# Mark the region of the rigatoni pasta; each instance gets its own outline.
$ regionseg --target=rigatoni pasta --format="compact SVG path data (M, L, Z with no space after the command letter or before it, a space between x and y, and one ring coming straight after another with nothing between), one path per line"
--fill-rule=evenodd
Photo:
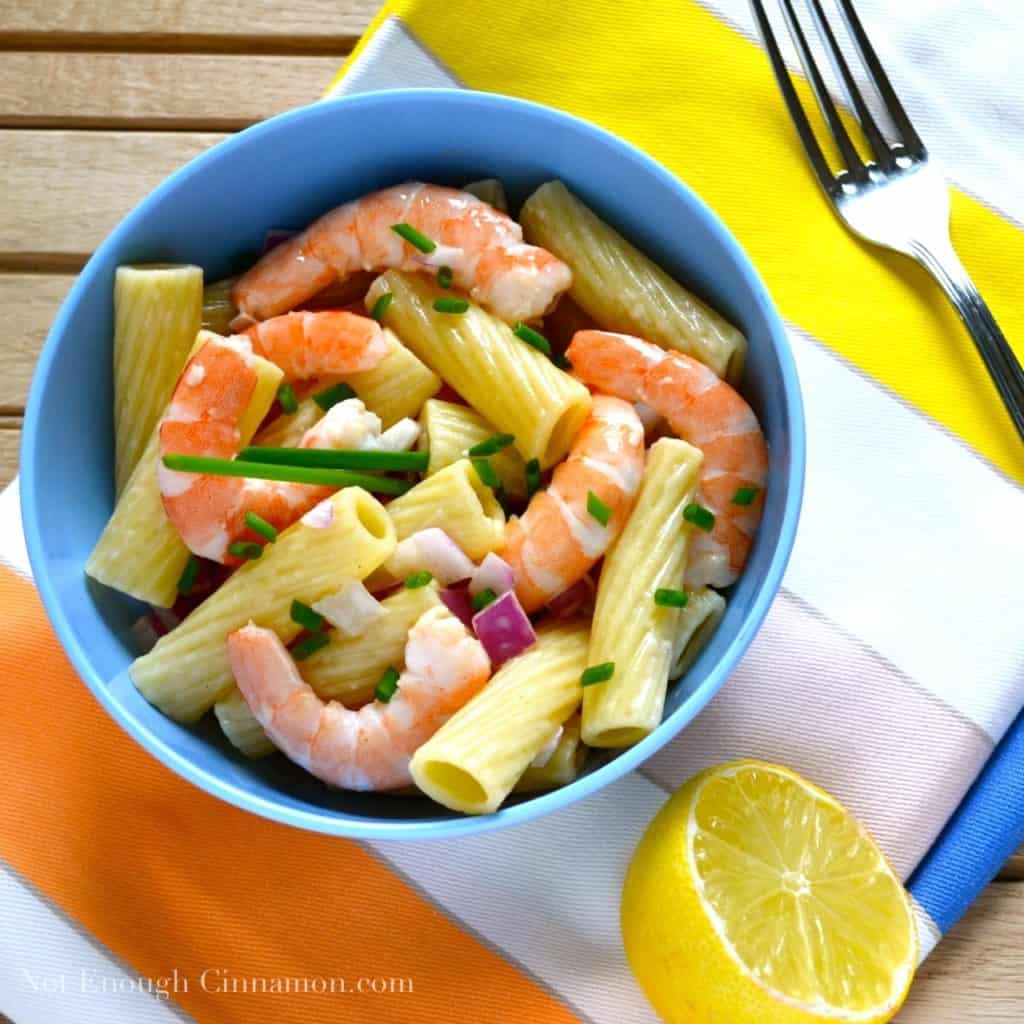
M524 204L520 215L528 240L553 252L568 263L573 270L572 298L607 330L636 335L699 359L722 377L734 381L740 379L747 345L742 333L663 270L596 215L559 181L551 181L538 188Z
M709 586L688 592L688 602L682 610L674 638L669 678L673 680L682 677L700 654L713 634L726 610L726 600Z
M384 315L386 321L412 350L429 365L499 431L511 434L523 459L538 459L543 468L561 460L590 409L590 398L585 387L557 367L546 356L515 336L507 324L473 304L460 314L437 312L433 303L446 297L443 291L419 276L389 271L372 284L365 301L369 310L384 293L393 296Z
M146 447L152 432L170 396L183 364L200 328L203 284L201 268L189 265L153 264L117 267L114 286L114 346L115 492L121 493Z
M552 624L538 631L536 645L499 668L485 688L467 703L412 757L411 770L415 785L444 806L467 813L487 813L497 809L538 754L578 706L581 696L580 676L586 664L589 636L587 624L580 621Z
M419 448L430 453L426 474L430 476L465 457L473 447L492 438L499 432L470 407L433 398L423 404L419 420L422 430L418 444ZM487 457L506 494L517 498L526 494L525 461L512 444Z
M582 715L582 738L590 747L632 746L660 724L672 660L674 639L679 627L680 607L657 601L659 591L666 590L686 600L682 587L690 525L683 518L683 510L692 503L701 464L701 452L684 441L665 437L651 446L633 515L606 557L598 585L589 656L590 665L613 664L614 672L606 682L585 688Z
M349 488L330 499L333 517L324 527L308 516L284 532L263 558L245 563L180 625L160 639L152 651L135 660L130 671L134 684L147 699L177 721L194 722L232 689L232 679L225 647L226 636L251 620L264 625L288 641L298 634L301 628L290 616L291 602L297 598L309 605L335 590L345 579L364 579L390 555L395 546L394 529L383 506L360 488Z
M189 550L165 515L158 480L158 423L153 428L147 445L118 499L113 513L85 567L86 574L100 583L158 607L171 607L177 596L177 583L189 557ZM278 366L254 356L257 384L239 428L242 443L247 443L271 406L282 375ZM209 331L200 331L192 348L193 353L212 337Z
M587 756L587 749L581 740L581 726L580 717L577 713L564 723L559 739L551 756L541 765L531 764L520 777L512 791L516 793L531 793L563 787L575 781Z

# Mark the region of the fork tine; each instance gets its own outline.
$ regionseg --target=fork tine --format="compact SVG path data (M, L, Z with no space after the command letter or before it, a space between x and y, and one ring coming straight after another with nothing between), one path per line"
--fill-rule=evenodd
M813 14L819 34L823 38L855 109L859 121L877 162L888 169L895 164L891 149L879 128L875 119L867 105L828 21L820 0L811 0Z
M902 138L903 145L913 156L924 156L926 151L921 139L917 134L875 52L851 0L839 0L840 8L848 29L855 42L860 55Z
M819 145L794 87L773 30L767 16L762 0L751 0L753 11L779 87L806 153L823 189L830 195L835 191L835 180Z
M811 85L819 106L830 128L844 160L847 171L856 177L862 178L866 176L865 168L848 134L819 69L796 14L792 0L782 0L782 4L791 36L797 47L802 63Z

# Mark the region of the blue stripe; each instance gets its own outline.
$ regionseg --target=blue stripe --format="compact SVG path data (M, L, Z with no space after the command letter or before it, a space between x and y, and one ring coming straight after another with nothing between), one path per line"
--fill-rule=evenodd
M1023 711L1001 742L956 812L911 879L909 887L912 893L943 933L947 932L960 918L1011 855L1024 843L1024 715Z

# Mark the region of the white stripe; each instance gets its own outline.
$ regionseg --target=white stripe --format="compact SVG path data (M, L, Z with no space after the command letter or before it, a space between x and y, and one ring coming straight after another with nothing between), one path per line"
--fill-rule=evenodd
M379 842L368 844L380 858L407 877L438 905L554 991L578 1013L597 1024L653 1024L658 1020L633 980L622 952L619 923L619 899L625 868L644 829L667 797L662 789L635 772L597 794L544 819L497 833L429 843Z
M923 141L951 181L1020 224L1024 220L1024 120L1019 115L1021 96L1024 91L1018 49L1024 26L1020 6L1000 0L961 0L957 3L936 4L933 0L857 0L857 9L873 45L901 101ZM697 0L704 8L761 46L749 0ZM781 17L772 17L776 35L790 68L800 69L799 61ZM859 61L854 59L851 48L844 45L848 62L872 107L877 108ZM835 81L825 58L818 60L823 74ZM809 18L804 22L809 38L815 46L813 24ZM829 21L839 29L843 21L837 15ZM772 0L766 6L778 14L778 5Z
M927 959L942 938L942 934L938 927L919 903L912 897L911 899L915 918L918 926L919 950L919 964Z
M142 1024L179 1024L189 1018L165 997L152 994L143 987L150 983L131 972L77 928L61 912L22 881L11 868L0 862L0 904L3 908L3 925L0 929L0 1010L19 1024ZM174 984L169 981L163 986L169 990Z
M789 331L802 385L807 421L807 472L801 524L784 585L848 632L865 642L925 688L976 723L997 742L1024 702L1024 632L1020 627L1020 580L1024 566L1024 533L1014 525L1024 522L1024 494L958 441L794 328Z
M16 477L9 485L0 492L0 562L24 577L31 579L32 575L23 534L20 507L19 481Z
M329 98L364 92L411 87L458 87L462 84L455 74L415 37L403 22L396 16L391 16L381 25L344 76L325 95Z

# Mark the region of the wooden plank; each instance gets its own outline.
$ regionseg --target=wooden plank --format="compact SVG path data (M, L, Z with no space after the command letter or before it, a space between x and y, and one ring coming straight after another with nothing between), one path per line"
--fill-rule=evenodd
M1017 883L995 883L986 890L960 923L952 930L922 967L904 1008L896 1019L899 1024L1018 1024L1024 1017L1024 993L1019 954L1024 945L1024 885Z
M211 131L232 131L284 111L316 100L327 87L341 62L341 57L284 57L183 54L173 58L155 54L27 52L3 55L4 73L0 78L0 127L119 127Z
M0 489L13 479L17 472L18 452L21 436L21 417L0 416Z
M1007 863L999 874L1001 880L1024 882L1024 847L1022 847Z
M0 310L3 310L4 328L0 347L3 357L3 372L0 376L0 415L19 414L23 411L34 366L40 349L61 302L74 281L73 275L21 274L0 274Z
M25 3L20 0L0 0L0 47L8 49L121 49L223 52L319 52L326 55L344 52L360 35L380 5L380 0L292 0L285 4L272 0L246 0L240 3L217 3L206 0L53 0L47 3Z
M79 268L89 254L136 202L170 173L226 136L218 133L173 133L37 130L0 130L0 164L5 170L4 216L0 220L0 269L22 269Z

